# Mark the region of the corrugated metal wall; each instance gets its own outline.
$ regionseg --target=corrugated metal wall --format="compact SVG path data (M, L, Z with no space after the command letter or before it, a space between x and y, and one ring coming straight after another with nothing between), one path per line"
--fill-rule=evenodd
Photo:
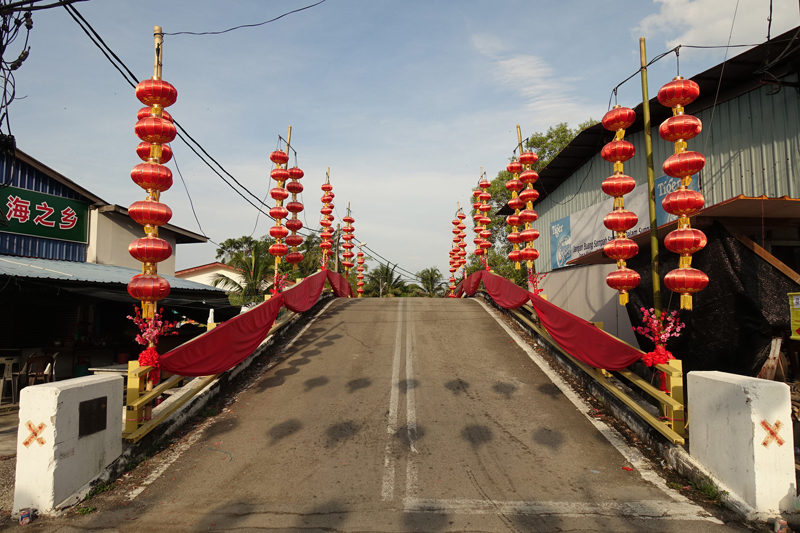
M77 261L86 261L87 244L68 242L32 236L19 235L0 232L0 254L34 257L49 259ZM11 186L67 198L76 199L91 203L91 200L87 198L25 163L7 156L0 159L0 182L4 182L8 175L7 171L11 171Z
M706 199L706 206L714 205L737 195L800 198L800 97L794 89L785 87L775 95L767 95L775 87L765 86L698 113L704 127L702 134L689 142L689 149L704 153L707 163L699 176L701 189ZM600 189L601 182L613 173L612 165L599 156L599 145L597 155L572 175L535 208L540 216L534 225L542 235L535 243L541 257L536 262L537 271L551 271L551 257L549 228L551 223L609 198ZM636 156L625 164L625 173L635 178L638 185L647 182L644 133L639 132L625 138L636 146ZM662 175L661 163L674 152L673 145L661 139L654 123L652 135L656 178ZM797 81L796 75L785 80Z

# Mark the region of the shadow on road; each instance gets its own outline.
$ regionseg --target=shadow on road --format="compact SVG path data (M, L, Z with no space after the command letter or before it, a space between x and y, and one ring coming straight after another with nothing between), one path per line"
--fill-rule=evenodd
M442 531L448 528L448 526L453 524L448 514L429 512L406 512L403 516L403 521L404 531L413 532L433 532Z
M358 433L359 427L352 421L346 421L339 424L333 425L326 430L326 435L328 439L326 446L328 448L336 446L342 442L349 439Z
M306 380L304 383L305 388L303 392L309 392L315 388L324 386L328 384L331 380L326 376L321 376Z
M556 451L561 448L565 440L564 435L558 430L547 428L540 428L533 432L533 440L539 444L543 445Z
M458 395L467 390L470 386L470 384L460 379L456 379L450 381L445 384L445 388L452 392L454 395Z
M352 394L358 390L370 387L372 385L372 381L368 378L360 378L349 381L346 385L348 389L348 392Z
M517 386L510 383L501 382L496 384L492 387L494 391L506 397L506 399L510 399L513 393L518 390Z
M302 424L297 418L293 418L275 425L267 431L270 438L269 446L276 444L279 441L296 433L302 429Z
M489 442L493 439L493 434L491 430L488 426L475 424L467 426L462 430L461 435L464 440L470 443L473 447L477 448Z
M410 389L417 388L420 384L419 380L413 379L403 380L399 381L397 385L402 393L406 393Z

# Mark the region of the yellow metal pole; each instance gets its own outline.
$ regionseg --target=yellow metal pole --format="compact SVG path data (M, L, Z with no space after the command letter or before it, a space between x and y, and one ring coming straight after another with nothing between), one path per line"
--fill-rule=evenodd
M657 229L657 219L655 199L655 185L651 128L647 74L647 66L645 40L643 36L640 40L641 73L643 102L644 136L647 165L648 193L650 224L651 264L651 274L654 309L657 317L661 315L661 295L659 269L659 249Z

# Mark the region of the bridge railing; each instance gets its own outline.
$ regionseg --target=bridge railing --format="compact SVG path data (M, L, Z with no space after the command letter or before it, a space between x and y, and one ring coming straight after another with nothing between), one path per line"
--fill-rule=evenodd
M216 381L220 374L198 377L187 377L176 375L164 375L164 380L158 385L148 385L147 375L156 369L150 366L141 367L138 361L129 361L127 378L125 422L122 434L123 439L131 443L137 442L154 429L182 406L204 391ZM296 314L283 308L266 338L276 333L285 327ZM172 391L172 399L161 409L153 409L155 400Z
M667 392L661 390L629 369L618 371L609 371L593 367L577 359L567 352L553 339L542 325L533 307L528 303L517 309L508 310L520 321L538 334L574 364L582 370L670 441L675 444L685 445L686 429L686 414L683 385L682 360L672 360L665 364L661 364L654 366L658 371L663 372L664 386ZM653 414L616 383L615 374L653 398L659 403L661 416L657 416Z

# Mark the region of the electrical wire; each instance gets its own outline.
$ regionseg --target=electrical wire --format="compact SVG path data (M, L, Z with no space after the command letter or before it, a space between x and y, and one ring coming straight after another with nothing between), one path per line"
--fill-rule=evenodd
M188 31L169 33L162 33L163 36L186 35L200 36L207 35L218 35L244 28L249 28L262 26L269 23L274 22L288 15L312 8L326 1L327 0L320 0L314 4L290 11L272 19L260 23L241 25L220 31L200 32L188 32Z
M173 122L179 131L177 135L195 154L202 161L227 185L253 207L262 214L273 220L271 216L252 201L226 179L222 174L226 175L257 202L268 209L267 204L240 182L215 159L208 152L198 141L194 139L182 125L173 118ZM137 78L124 63L110 48L86 19L82 17L75 7L71 5L64 6L76 22L109 61L132 87L137 87ZM318 232L318 230L307 228L310 232ZM298 232L302 237L307 237L305 233ZM219 169L213 168L212 161ZM297 157L297 151L291 148Z

